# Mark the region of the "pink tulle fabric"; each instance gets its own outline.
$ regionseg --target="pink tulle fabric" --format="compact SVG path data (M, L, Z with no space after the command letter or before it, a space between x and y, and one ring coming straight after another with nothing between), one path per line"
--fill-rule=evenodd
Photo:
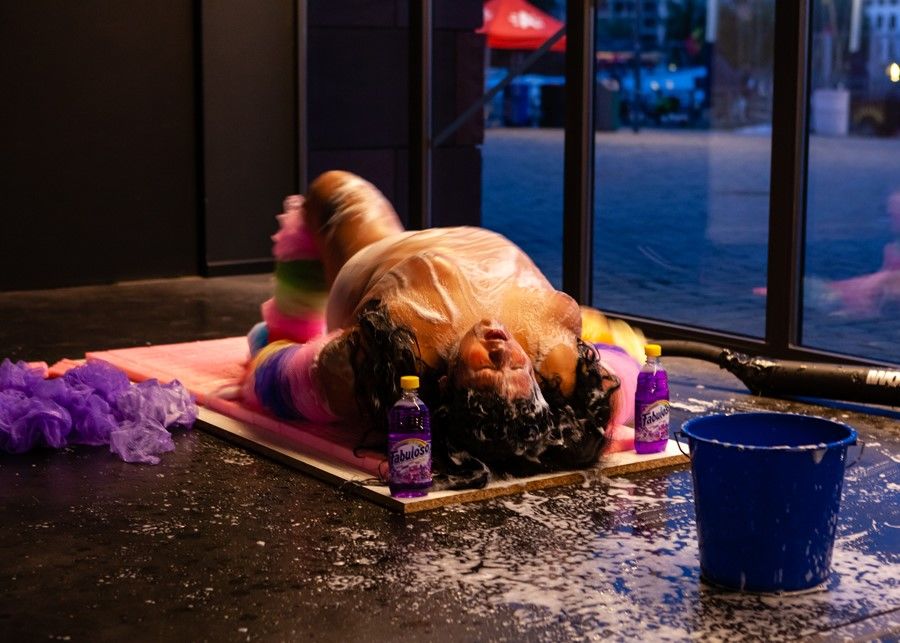
M261 314L268 328L268 338L270 342L285 340L302 343L325 333L326 329L324 314L311 312L302 316L289 316L282 313L278 308L277 303L274 298L268 300L261 305Z
M279 231L272 236L273 246L273 254L276 260L280 262L304 259L314 259L319 255L312 235L305 225L303 218L302 197L296 195L285 199L285 213L281 214L276 217L280 225Z
M623 425L633 420L637 378L640 371L640 366L636 360L619 347L603 344L594 344L600 355L601 363L620 380L620 388L613 394L611 402L612 410L610 422L612 426Z
M325 335L321 335L303 344L286 345L283 350L293 350L293 354L273 367L269 362L274 360L276 353L271 354L261 363L251 364L252 370L248 370L241 388L241 397L249 406L259 408L264 407L256 393L257 386L276 387L284 391L289 391L291 408L296 414L309 421L320 423L330 423L338 421L339 417L330 408L320 387L316 374L318 363L318 356L323 347L343 331L338 330ZM262 382L257 381L258 376L265 378ZM267 370L267 366L276 370Z

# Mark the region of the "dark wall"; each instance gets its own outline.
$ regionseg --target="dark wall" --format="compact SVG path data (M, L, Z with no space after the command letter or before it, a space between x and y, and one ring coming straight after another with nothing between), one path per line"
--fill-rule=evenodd
M203 153L205 206L205 255L210 273L239 272L257 268L269 269L271 243L269 236L278 228L274 216L281 212L282 197L297 191L296 63L294 1L202 0Z
M62 286L143 278L268 270L270 241L283 197L297 190L297 86L294 0L169 0L78 0L0 0L0 160L0 290ZM309 0L309 145L310 175L336 167L358 172L380 187L405 217L407 204L408 0ZM436 134L481 94L483 84L483 39L473 31L481 24L482 0L435 0L434 122ZM480 222L482 124L477 117L434 153L433 223L439 225Z
M408 0L309 0L309 81L310 175L337 168L358 172L379 187L405 219L408 205L408 56ZM482 0L439 0L435 2L434 72L433 83L434 102L433 127L437 134L483 93L484 69L484 37L473 32L482 24ZM461 128L447 144L433 152L433 225L474 224L480 223L481 184L481 155L477 146L483 141L483 122L477 117Z
M195 154L193 17L191 1L116 0L0 0L0 218L0 289L30 288L189 274L197 271L197 187Z

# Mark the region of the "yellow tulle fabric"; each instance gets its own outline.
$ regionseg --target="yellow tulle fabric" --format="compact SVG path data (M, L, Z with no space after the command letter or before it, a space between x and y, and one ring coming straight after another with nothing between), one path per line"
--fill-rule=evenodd
M581 309L582 327L582 339L590 343L602 343L615 345L620 347L642 364L645 362L644 346L647 341L641 330L633 327L623 320L608 317L598 310L583 305Z

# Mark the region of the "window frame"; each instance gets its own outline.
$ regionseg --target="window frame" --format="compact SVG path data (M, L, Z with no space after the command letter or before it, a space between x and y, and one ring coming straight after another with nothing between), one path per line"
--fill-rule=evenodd
M620 317L641 328L649 337L697 341L776 358L861 364L890 364L802 345L802 290L805 250L808 153L809 79L811 58L812 0L796 0L792 2L775 2L773 102L768 238L767 289L764 337L760 339L742 335L616 313ZM594 2L567 0L567 40L566 79L567 93L580 97L580 112L566 108L566 165L564 169L564 192L563 289L579 301L591 305L592 242L594 216L593 185L586 187L585 177L593 177L593 137L586 134L593 131L592 74L585 74L581 66L593 59ZM576 148L583 154L583 140L589 140L590 154L576 164ZM585 230L586 244L568 236Z
M802 287L805 246L808 146L809 89L812 0L775 1L773 99L765 334L759 338L617 313L615 315L641 328L648 337L696 341L774 358L878 365L890 363L802 346ZM581 303L592 304L594 213L593 59L596 0L566 0L567 22L566 93L576 100L566 100L563 200L563 289ZM411 212L418 212L410 226L417 228L429 227L431 220L431 157L436 133L432 132L432 58L435 0L409 0L410 94L409 185ZM305 26L308 0L295 0L297 20L297 107L300 120L298 148L299 186L305 188L307 180L306 130L306 78L307 36Z

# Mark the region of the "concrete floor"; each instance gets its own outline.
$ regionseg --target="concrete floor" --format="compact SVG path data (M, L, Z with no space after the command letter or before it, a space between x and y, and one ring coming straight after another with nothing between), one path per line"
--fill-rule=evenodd
M431 640L492 641L599 639L622 640L845 640L898 639L900 630L900 410L838 403L787 401L752 397L736 379L705 362L669 358L674 427L690 417L714 411L779 410L833 417L855 426L868 446L860 463L847 472L831 576L822 590L797 596L749 596L715 590L700 581L689 469L610 479L586 477L585 484L402 517L198 431L179 432L176 447L157 467L125 464L102 448L79 447L0 458L0 631L4 640ZM268 276L162 281L65 290L0 294L0 356L51 362L89 350L240 335L256 320L258 304L269 295Z

